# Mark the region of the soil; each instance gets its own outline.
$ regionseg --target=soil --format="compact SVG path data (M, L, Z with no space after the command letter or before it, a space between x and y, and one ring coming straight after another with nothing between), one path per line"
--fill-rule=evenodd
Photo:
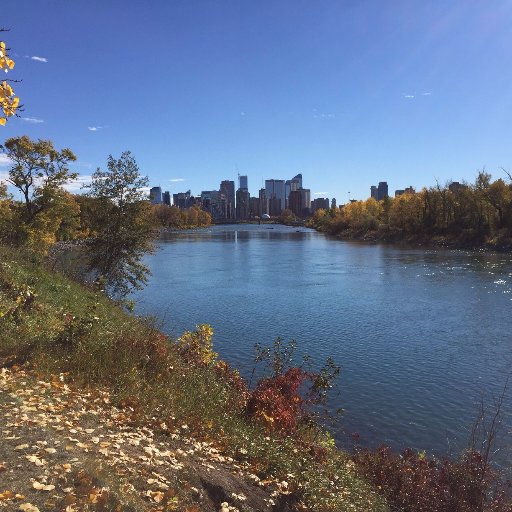
M212 443L193 439L186 424L173 429L162 423L153 427L134 424L127 412L112 405L109 393L105 390L83 390L72 385L63 374L44 379L33 370L15 365L9 368L0 368L0 509L34 511L127 511L240 512L293 511L292 496L288 491L286 482L262 480L251 471L247 463L236 461L218 451Z

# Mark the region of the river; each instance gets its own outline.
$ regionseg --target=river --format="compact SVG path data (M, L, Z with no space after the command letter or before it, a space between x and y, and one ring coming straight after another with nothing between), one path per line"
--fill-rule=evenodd
M153 273L146 288L135 295L138 313L156 316L163 330L174 336L201 323L210 323L215 331L214 346L221 356L248 377L253 369L254 343L270 344L277 337L297 341L300 352L310 354L319 363L329 356L342 366L339 396L330 404L333 410L341 406L345 411L334 434L338 442L345 445L351 433L357 432L363 445L387 444L399 449L408 446L438 455L457 452L464 447L482 395L487 405L501 393L512 366L512 255L483 252L410 248L340 241L308 229L271 225L237 225L163 234L156 253L145 260ZM512 432L511 383L506 396L497 462L510 468Z

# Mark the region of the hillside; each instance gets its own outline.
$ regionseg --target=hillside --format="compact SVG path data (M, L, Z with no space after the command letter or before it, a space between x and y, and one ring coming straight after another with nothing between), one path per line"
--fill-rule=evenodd
M1 493L0 508L31 510L95 510L166 510L197 511L332 510L387 511L385 501L355 474L354 465L347 454L337 450L317 428L304 426L287 436L248 416L245 408L250 391L237 373L216 357L211 346L212 329L204 325L176 340L168 339L147 320L131 316L100 292L83 286L45 267L41 261L2 247L0 261L0 364L1 368L0 397L2 442L0 448Z

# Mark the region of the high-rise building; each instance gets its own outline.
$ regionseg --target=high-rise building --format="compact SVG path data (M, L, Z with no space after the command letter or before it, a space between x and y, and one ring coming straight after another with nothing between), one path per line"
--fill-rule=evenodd
M314 213L316 210L321 209L328 210L329 208L329 199L327 198L315 198L311 203L311 213Z
M201 191L201 208L206 211L210 214L213 220L222 220L225 218L226 204L226 199L224 194L216 190L211 191Z
M378 195L378 199L379 201L384 199L389 196L388 195L388 186L387 182L379 182L377 189Z
M243 189L248 190L248 179L247 175L240 175L238 176L239 182L239 189Z
M236 193L236 218L239 220L246 220L250 218L250 196L249 191L245 188L239 188Z
M306 210L304 213L307 215L309 212L311 204L311 193L310 189L306 189L300 188L298 189L301 191L302 199L302 205L304 210Z
M170 192L168 191L164 191L163 194L162 199L163 197L163 203L167 205L168 206L170 206L171 202Z
M157 186L158 187L152 187L150 190L150 200L152 204L161 204L162 202L162 191L161 187Z
M384 182L379 182L377 187L375 186L371 186L371 197L378 201L382 200L387 197L388 197L388 186L387 182L382 181Z
M268 205L266 197L266 192L264 188L263 188L259 190L259 198L258 196L259 202L259 207L260 215L267 214L269 214L268 209Z
M225 196L226 204L226 209L225 213L224 218L229 219L235 219L235 185L234 181L228 180L223 180L220 185L220 193Z
M285 184L285 180L270 179L265 181L265 193L266 199L269 203L267 211L270 215L279 215L281 211L285 209L286 205ZM270 206L270 200L272 203L272 209ZM271 201L276 199L277 201ZM271 209L273 213L270 212Z
M336 209L337 203L336 204L336 199L334 198L332 198L331 203L331 208L332 210Z
M292 179L292 181L296 181L298 183L298 187L296 188L303 188L302 181L302 175L303 174L299 173Z
M303 203L302 190L291 190L288 200L288 208L293 212L296 217L302 217L303 207Z
M190 207L194 202L194 200L191 196L191 191L189 190L186 192L184 192L173 194L173 205L181 209L185 209Z
M249 214L250 218L259 217L261 217L262 214L260 201L258 197L250 197L249 204Z

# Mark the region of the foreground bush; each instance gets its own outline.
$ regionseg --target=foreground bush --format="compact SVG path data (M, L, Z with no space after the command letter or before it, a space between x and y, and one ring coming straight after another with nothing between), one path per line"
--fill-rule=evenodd
M459 460L438 459L428 459L424 454L408 449L401 454L397 454L387 447L381 447L374 451L365 449L355 453L354 460L359 474L372 482L386 498L392 510L407 512L510 512L512 508L508 486L500 482L495 473L488 467L480 453L473 451L466 452Z

